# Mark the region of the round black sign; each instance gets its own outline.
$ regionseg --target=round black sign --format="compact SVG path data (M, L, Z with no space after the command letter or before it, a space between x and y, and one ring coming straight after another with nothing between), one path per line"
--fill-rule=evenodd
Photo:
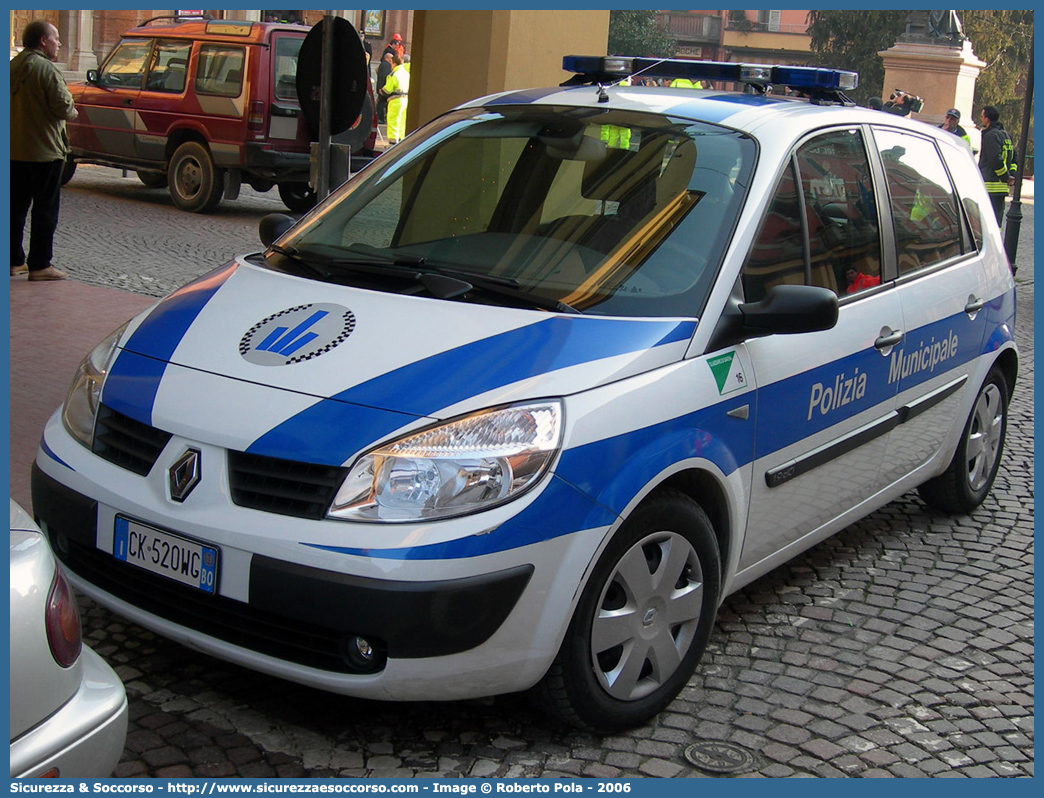
M330 89L331 109L331 136L347 131L358 118L366 97L369 78L364 49L357 31L345 18L327 16L310 30L302 44L298 59L296 81L299 102L313 141L317 141L319 132L323 38L323 27L332 20L333 26L332 84Z

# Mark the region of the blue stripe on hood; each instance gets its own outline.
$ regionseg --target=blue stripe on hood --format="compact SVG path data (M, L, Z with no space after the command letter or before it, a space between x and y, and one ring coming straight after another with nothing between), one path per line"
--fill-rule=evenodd
M571 317L556 317L445 351L375 378L319 402L286 421L252 443L247 451L274 457L301 459L304 441L315 441L323 447L321 456L310 446L310 461L330 465L344 464L348 458L404 425L403 413L423 418L475 395L568 367L690 339L696 327L695 321L602 319ZM360 407L393 409L396 413L374 414L367 420L373 424L359 424Z
M156 305L123 345L122 350L111 367L104 385L102 401L110 407L142 423L151 424L154 401L166 366L187 331L203 308L239 266L233 262L184 286Z

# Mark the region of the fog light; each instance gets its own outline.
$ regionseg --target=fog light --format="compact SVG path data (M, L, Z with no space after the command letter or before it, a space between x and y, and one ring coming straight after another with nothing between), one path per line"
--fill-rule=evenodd
M353 637L350 644L353 648L353 652L366 662L372 662L374 656L374 652L372 647L367 640L360 637Z

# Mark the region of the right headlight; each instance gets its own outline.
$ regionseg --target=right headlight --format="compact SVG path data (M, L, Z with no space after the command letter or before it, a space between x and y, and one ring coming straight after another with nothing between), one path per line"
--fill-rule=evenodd
M347 520L397 522L437 519L479 511L514 498L536 483L549 466L560 447L562 410L559 401L548 401L488 410L410 435L369 452L358 459L343 482L328 513L329 517Z
M95 418L100 401L100 397L103 383L117 351L116 346L126 327L126 322L108 336L90 353L81 362L67 394L62 412L62 420L66 429L71 435L88 448L92 446Z

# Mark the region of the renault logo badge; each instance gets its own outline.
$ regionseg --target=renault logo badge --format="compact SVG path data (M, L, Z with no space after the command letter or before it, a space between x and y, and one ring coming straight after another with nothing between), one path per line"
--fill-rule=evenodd
M168 482L172 501L183 502L199 482L201 478L201 454L199 450L190 448L171 466L168 472Z

